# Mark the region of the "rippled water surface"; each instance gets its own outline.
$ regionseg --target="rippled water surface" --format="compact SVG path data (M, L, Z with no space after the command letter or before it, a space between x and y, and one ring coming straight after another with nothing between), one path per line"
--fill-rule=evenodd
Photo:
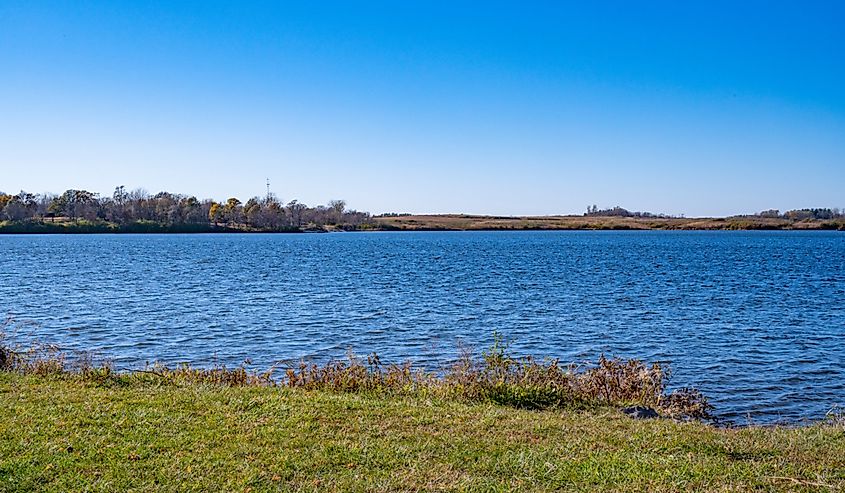
M601 353L671 362L674 386L697 385L711 398L721 416L736 421L768 422L822 417L834 404L845 405L845 234L832 232L433 232L300 235L180 235L0 236L0 313L35 322L12 334L19 338L34 337L73 349L95 350L125 369L151 361L237 364L248 358L261 368L280 360L324 359L377 351L385 361L411 360L434 368L454 358L460 344L483 349L497 330L512 340L515 353L559 357L567 361L593 360Z

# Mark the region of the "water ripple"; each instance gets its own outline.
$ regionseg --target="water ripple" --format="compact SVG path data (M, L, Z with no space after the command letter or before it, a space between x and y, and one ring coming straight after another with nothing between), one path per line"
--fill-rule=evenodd
M410 360L436 369L456 357L460 346L482 348L491 343L494 329L511 339L516 354L546 355L577 362L592 360L602 353L672 363L674 386L696 385L711 397L724 419L775 422L821 417L833 405L845 403L845 234L828 232L475 232L283 235L1 236L0 246L0 313L37 322L16 334L21 339L36 337L69 348L94 349L125 366L139 366L148 361L239 364L248 358L258 367L269 367L280 358L322 360L378 350L384 361Z

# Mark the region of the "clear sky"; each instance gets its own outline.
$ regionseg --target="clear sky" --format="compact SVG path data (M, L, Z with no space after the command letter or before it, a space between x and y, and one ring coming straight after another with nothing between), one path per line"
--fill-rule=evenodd
M342 197L355 209L372 211L525 214L581 213L588 204L688 215L718 215L815 206L845 207L845 1L571 2L333 2L0 0L0 191L51 192L77 187L108 194L118 185L193 194L204 199L263 195L267 177L276 195L314 205Z

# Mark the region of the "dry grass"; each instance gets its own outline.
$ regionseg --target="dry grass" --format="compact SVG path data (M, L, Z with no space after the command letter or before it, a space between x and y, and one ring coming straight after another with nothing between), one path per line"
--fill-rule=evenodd
M595 364L584 367L573 365L562 365L556 359L515 358L509 355L506 347L499 341L478 360L467 353L443 372L436 374L414 368L410 365L383 365L375 353L364 361L351 357L346 361L336 361L325 365L305 364L287 370L281 384L292 388L352 392L375 392L408 395L420 395L471 401L487 401L518 408L534 409L637 405L657 408L663 415L679 418L708 418L711 407L704 396L695 389L682 389L666 394L668 372L659 364L647 365L638 360L601 357Z
M195 368L187 365L171 368L158 364L139 370L116 372L107 364L96 366L87 354L69 358L55 348L36 344L24 351L11 349L0 342L0 369L33 375L72 374L99 384L126 383L127 379L151 380L176 385L207 384L233 387L248 386L278 386L311 391L356 392L429 397L492 402L517 408L534 409L640 405L655 408L664 416L688 419L706 419L711 408L704 396L695 389L682 389L666 394L668 371L658 363L648 365L638 360L600 357L596 364L586 366L562 365L555 359L516 358L509 354L507 344L496 334L494 345L477 359L467 352L442 372L431 372L404 364L383 364L376 353L363 360L350 355L347 360L316 364L301 363L275 378L273 369L263 372L248 370L246 366L234 367Z
M378 225L385 229L402 230L653 230L741 230L820 229L845 230L845 219L828 220L805 220L797 221L779 218L745 217L715 218L650 218L586 216L532 216L522 217L500 216L482 216L451 214L441 215L417 215L375 218Z

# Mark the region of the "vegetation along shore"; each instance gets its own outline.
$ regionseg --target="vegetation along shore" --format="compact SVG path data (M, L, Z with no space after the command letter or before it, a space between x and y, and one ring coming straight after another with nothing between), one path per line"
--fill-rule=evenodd
M562 366L554 361L511 357L499 343L476 359L466 355L443 374L433 375L404 365L383 365L376 356L318 365L303 364L286 369L277 376L240 369L151 366L139 371L117 371L80 360L70 363L53 350L1 347L0 358L0 491L370 491L489 490L666 491L832 491L845 487L845 420L838 415L805 427L717 428L701 420L710 409L702 395L691 388L666 393L666 369L632 360L603 359L585 368ZM619 409L631 405L649 406L663 417L633 420Z
M348 209L344 200L332 200L328 204L311 207L296 200L284 203L272 194L250 198L245 202L233 197L222 202L166 192L150 194L142 190L129 191L118 186L110 197L83 190L68 190L59 195L22 192L13 195L0 193L0 233L162 233L350 231L549 230L845 230L845 214L838 209L821 208L786 211L768 210L756 214L716 218L688 218L629 211L620 207L606 209L590 206L583 215L536 216L493 216L454 214L420 215L393 213L376 215Z

